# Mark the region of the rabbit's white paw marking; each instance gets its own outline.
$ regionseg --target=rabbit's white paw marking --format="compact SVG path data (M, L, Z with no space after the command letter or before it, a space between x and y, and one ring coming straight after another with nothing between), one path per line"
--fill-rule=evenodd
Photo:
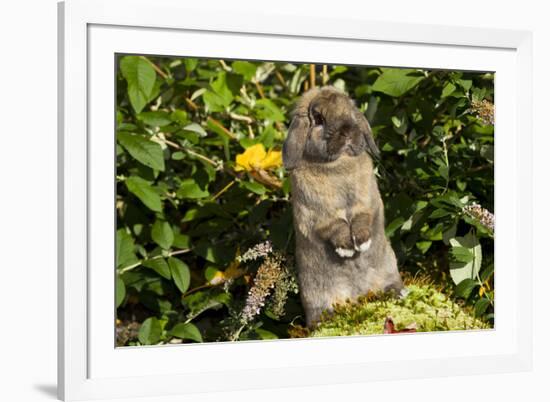
M370 239L365 242L357 246L355 246L355 249L360 252L364 252L368 250L370 248L372 241L372 239Z
M338 247L335 250L338 255L343 258L349 258L353 256L355 252L355 250L351 249L346 249Z
M400 292L399 297L401 299L403 299L407 297L409 293L409 290L407 288L403 288Z

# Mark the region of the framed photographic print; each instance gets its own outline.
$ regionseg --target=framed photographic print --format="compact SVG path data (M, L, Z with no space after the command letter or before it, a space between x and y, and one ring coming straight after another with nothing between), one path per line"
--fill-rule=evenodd
M65 400L148 396L215 391L526 370L531 367L530 254L531 221L527 212L531 197L530 159L531 35L525 32L343 20L328 21L296 15L216 15L169 0L149 2L71 0L60 4L59 233L59 396Z

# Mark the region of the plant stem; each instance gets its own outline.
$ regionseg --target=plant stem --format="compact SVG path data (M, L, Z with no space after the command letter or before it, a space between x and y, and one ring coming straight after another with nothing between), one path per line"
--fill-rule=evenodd
M213 201L215 200L225 192L232 186L235 184L235 179L230 182L221 190L213 196L211 200Z
M328 68L326 64L322 66L322 81L323 85L326 85L328 83L329 77L328 72Z
M135 268L141 265L144 261L148 260L152 260L167 257L171 257L177 255L184 254L189 252L193 250L191 249L182 249L180 250L176 250L163 255L163 254L159 255L146 259L139 260L139 261L135 263L117 270L119 271L117 273L122 274Z
M166 139L163 139L159 138L159 140L172 147L176 149L184 151L191 155L192 155L209 163L215 167L218 167L219 165L217 162L203 155L189 149L181 147L180 145L176 143Z
M282 75L278 70L275 70L275 75L277 79L281 84L285 89L287 86L283 76Z
M230 337L230 341L237 341L240 335L240 334L244 328L245 328L246 324L244 324Z
M225 62L223 59L220 59L219 62L223 69L224 70L227 72L231 72L232 70Z
M250 124L253 122L253 119L247 116L241 115L234 113L230 113L229 115L231 119L247 122L245 123Z
M185 100L185 101L189 107L195 111L197 111L199 108L191 99L186 97Z
M189 290L182 294L182 298L199 290L216 286L209 283L206 284L202 285Z
M188 149L184 149L185 151L186 152L190 154L209 163L215 167L218 167L219 165L218 163L207 157L194 151Z
M314 64L310 64L310 88L312 88L312 89L316 87L316 77L315 66Z
M443 145L444 159L447 169L447 174L445 188L442 194L444 194L447 192L449 184L450 179L450 169L448 157L448 151L445 138L444 140L443 138L442 143Z
M261 85L258 81L255 80L253 81L259 94L262 99L265 99L265 95L263 89Z
M215 119L211 117L209 117L208 120L209 121L216 126L222 130L224 134L226 134L230 139L234 140L237 138L236 135L226 128L222 123Z

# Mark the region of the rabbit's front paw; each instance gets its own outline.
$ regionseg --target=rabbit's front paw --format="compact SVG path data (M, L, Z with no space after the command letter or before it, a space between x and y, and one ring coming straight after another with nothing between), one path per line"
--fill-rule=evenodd
M353 241L349 233L349 229L345 228L346 229L336 233L335 234L332 240L332 242L335 251L340 257L345 258L349 258L353 257L356 251L354 247Z
M370 248L372 241L372 239L368 239L367 241L360 243L356 243L356 245L354 247L356 251L361 252L365 252Z
M338 247L335 250L335 251L340 257L345 258L351 258L355 254L355 250L353 249L349 249Z
M353 236L354 248L355 250L359 252L366 252L370 247L372 243L372 239L368 230L364 229L358 231L353 233L352 238Z

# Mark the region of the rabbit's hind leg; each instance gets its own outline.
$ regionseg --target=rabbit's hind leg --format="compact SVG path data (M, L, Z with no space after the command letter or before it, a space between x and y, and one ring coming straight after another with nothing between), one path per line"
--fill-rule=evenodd
M352 299L352 290L350 286L341 286L336 282L331 288L326 288L323 292L319 292L314 294L310 293L302 294L302 302L306 315L306 322L308 327L312 327L316 323L321 320L321 317L325 315L330 315L333 311L335 306L339 304L343 304Z

